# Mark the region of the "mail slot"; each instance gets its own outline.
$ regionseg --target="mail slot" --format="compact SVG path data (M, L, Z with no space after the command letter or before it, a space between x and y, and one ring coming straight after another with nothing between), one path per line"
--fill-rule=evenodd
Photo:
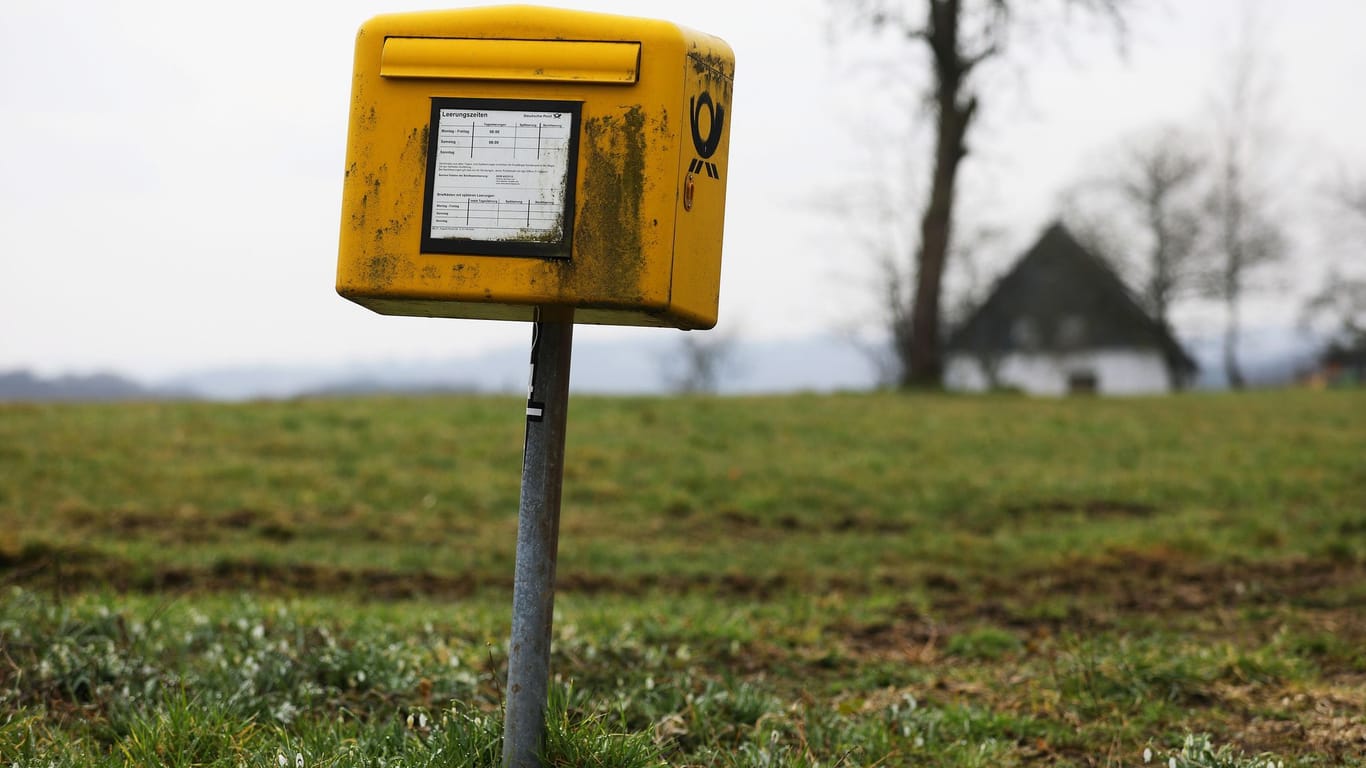
M480 80L572 81L634 84L638 75L639 43L419 38L390 37L385 40L381 60L380 73L382 77L400 77Z
M528 320L547 310L585 323L710 328L717 318L734 59L723 40L663 21L526 6L381 15L365 23L357 34L336 287L341 295L381 314Z

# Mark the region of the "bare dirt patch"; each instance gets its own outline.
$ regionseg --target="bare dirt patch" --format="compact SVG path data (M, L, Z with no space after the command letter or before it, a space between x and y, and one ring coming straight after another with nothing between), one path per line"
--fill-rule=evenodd
M1253 692L1264 700L1269 699L1287 711L1287 716L1274 718L1254 715L1239 723L1231 735L1242 748L1250 752L1275 751L1290 743L1302 744L1317 755L1337 760L1366 754L1366 674L1336 676L1308 689Z
M1361 608L1366 604L1366 563L1303 559L1251 563L1208 562L1164 551L1115 553L1067 560L1046 568L984 577L936 571L919 575L887 575L872 581L858 574L816 582L797 574L753 575L741 573L625 574L561 570L556 583L560 591L588 594L707 593L727 598L765 600L789 593L842 592L853 596L875 590L922 590L930 600L927 617L905 606L900 638L890 629L878 630L889 645L923 642L926 621L948 630L971 624L991 623L1026 634L1068 628L1083 630L1103 629L1128 616L1142 614L1156 616L1291 605L1324 611ZM356 592L384 597L460 597L482 588L506 589L512 575L344 567L318 563L269 563L246 559L221 560L199 566L138 565L92 549L31 544L17 551L0 552L0 582L44 589L106 588L121 591L259 590L269 593ZM1354 621L1351 612L1322 628L1328 632L1366 635L1366 620ZM255 517L232 520L232 525L261 525ZM875 637L858 641L873 646Z
M1156 507L1146 503L1114 499L1095 499L1077 500L1055 499L1025 504L1007 506L1004 511L1012 518L1032 518L1054 513L1079 513L1090 519L1125 518L1144 518L1154 516L1158 511Z
M1366 582L1366 564L1304 559L1255 563L1209 563L1162 553L1129 553L1119 556L1074 559L1050 568L978 580L933 573L922 582L932 603L925 613L906 602L891 624L850 629L849 641L854 649L873 653L922 645L932 632L944 638L968 626L990 623L1016 632L1024 638L1061 631L1098 631L1139 615L1155 618L1198 614L1221 615L1241 608L1292 606L1307 609L1325 623L1324 632L1366 639L1366 594L1360 594L1360 585Z

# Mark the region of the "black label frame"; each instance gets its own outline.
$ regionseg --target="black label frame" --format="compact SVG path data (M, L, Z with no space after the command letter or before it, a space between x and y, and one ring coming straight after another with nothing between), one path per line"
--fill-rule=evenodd
M433 97L430 116L421 228L421 253L488 255L569 259L572 251L572 237L575 215L576 189L582 102L561 100ZM456 237L432 238L432 222L440 128L440 112L444 110L465 110L560 112L570 116L568 156L560 224L560 238L555 241L517 239L496 240Z

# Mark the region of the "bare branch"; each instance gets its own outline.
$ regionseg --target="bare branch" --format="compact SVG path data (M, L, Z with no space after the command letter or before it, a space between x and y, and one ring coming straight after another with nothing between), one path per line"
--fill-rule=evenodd
M668 354L660 358L661 374L672 391L681 394L713 394L718 391L725 376L734 370L738 362L738 350L739 336L733 331L713 331L704 334L696 333L685 333L676 347Z
M1336 202L1347 211L1359 217L1362 223L1366 223L1366 175L1354 179L1344 178L1333 191L1333 196Z
M1334 268L1327 276L1321 289L1306 302L1301 314L1301 325L1317 329L1327 337L1329 346L1344 349L1355 349L1366 347L1366 277L1349 277Z
M1128 39L1129 33L1128 17L1125 12L1126 7L1133 5L1127 0L1069 0L1069 4L1081 7L1086 12L1092 15L1105 17L1111 22L1115 36L1123 48Z
M919 38L925 36L925 31L918 20L914 21L908 15L909 5L895 0L827 0L839 19L852 21L856 25L865 27L875 32L889 32L895 35L908 38Z
M1115 159L1101 173L1074 186L1064 204L1065 217L1085 243L1128 278L1154 319L1167 325L1173 303L1198 291L1203 243L1206 235L1203 193L1209 170L1187 133L1172 127L1164 127L1139 135L1108 155Z
M984 62L999 55L1002 50L1002 46L998 43L991 43L979 52L962 56L958 65L965 74L969 74Z

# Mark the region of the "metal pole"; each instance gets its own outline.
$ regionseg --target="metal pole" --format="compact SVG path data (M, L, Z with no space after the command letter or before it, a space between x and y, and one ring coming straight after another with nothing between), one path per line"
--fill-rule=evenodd
M552 622L573 326L572 315L547 321L539 315L534 325L515 570L512 623L509 650L503 761L504 768L539 768L545 742Z

